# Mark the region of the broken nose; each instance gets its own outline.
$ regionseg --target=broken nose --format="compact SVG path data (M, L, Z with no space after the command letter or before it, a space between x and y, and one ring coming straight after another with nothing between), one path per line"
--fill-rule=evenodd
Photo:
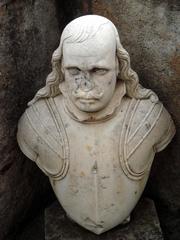
M80 85L82 90L86 91L90 91L94 86L94 83L90 80L86 78L85 78L81 80L81 84Z

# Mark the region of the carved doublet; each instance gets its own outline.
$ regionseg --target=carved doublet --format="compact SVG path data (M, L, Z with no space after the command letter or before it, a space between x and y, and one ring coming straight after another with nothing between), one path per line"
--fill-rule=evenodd
M49 177L53 188L59 200L69 216L81 225L88 229L97 233L103 232L122 222L130 213L136 204L143 190L149 174L149 172L155 152L162 150L170 141L173 136L175 131L173 123L168 113L163 107L161 103L153 103L149 100L137 100L123 97L120 107L117 110L115 115L109 120L90 123L84 123L76 121L70 117L64 109L62 102L62 95L52 99L41 100L26 110L19 124L18 139L19 144L23 152L31 159L35 161L38 165Z

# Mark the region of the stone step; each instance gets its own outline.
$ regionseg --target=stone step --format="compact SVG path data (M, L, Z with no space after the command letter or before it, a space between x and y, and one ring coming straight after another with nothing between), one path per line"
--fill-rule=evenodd
M125 225L120 225L116 227L111 230L100 235L96 235L83 228L71 220L67 217L65 212L57 201L55 202L45 210L45 240L163 240L162 232L160 226L159 220L157 215L155 206L153 201L149 199L141 199L131 215L131 222Z

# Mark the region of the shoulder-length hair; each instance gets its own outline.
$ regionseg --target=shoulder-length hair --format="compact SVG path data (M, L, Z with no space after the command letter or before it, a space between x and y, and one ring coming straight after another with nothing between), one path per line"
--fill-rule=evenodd
M139 79L137 73L131 68L130 59L128 52L124 49L120 41L119 35L117 30L113 23L109 20L103 17L98 16L94 15L87 15L89 16L84 16L76 19L69 23L64 30L62 34L59 46L53 53L51 62L52 64L52 72L47 76L46 81L46 85L38 91L32 100L27 104L30 105L43 98L54 97L62 93L60 92L59 84L64 81L64 77L61 68L62 59L63 55L63 44L65 41L71 43L79 43L85 41L90 38L94 37L97 32L106 24L110 24L114 32L116 40L116 54L119 64L119 73L117 77L120 80L125 82L126 88L126 95L131 98L142 99L147 99L149 98L153 101L157 101L158 99L157 95L151 90L143 87L139 84ZM99 17L98 22L96 18L95 25L93 21L82 21L82 19L88 17L92 18L91 19ZM75 26L76 31L73 30Z

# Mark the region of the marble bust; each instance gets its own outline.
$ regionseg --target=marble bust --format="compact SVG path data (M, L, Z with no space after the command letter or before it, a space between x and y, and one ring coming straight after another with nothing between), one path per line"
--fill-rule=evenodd
M47 77L45 86L38 91L19 121L17 139L22 152L30 159L34 161L43 172L48 176L53 189L60 203L69 217L80 225L96 234L100 234L130 219L130 214L142 194L148 178L155 153L164 149L171 140L175 133L175 129L172 119L156 95L152 90L144 88L140 85L137 73L131 68L129 55L122 45L116 28L112 22L103 17L95 15L88 15L77 18L67 25L62 34L59 47L54 52L52 58L52 71Z

